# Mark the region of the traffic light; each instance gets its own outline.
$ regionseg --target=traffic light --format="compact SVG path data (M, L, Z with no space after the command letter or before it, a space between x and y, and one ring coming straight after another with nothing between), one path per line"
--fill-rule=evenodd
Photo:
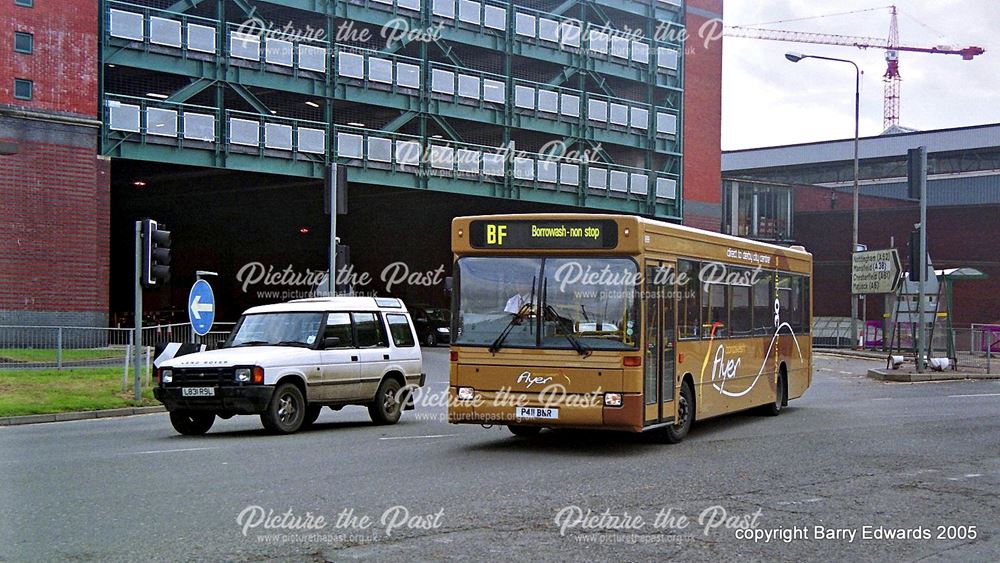
M140 281L145 288L156 288L170 281L170 266L171 257L170 253L171 237L170 232L163 229L155 220L143 219L141 229L142 239L142 252L141 261L142 265Z

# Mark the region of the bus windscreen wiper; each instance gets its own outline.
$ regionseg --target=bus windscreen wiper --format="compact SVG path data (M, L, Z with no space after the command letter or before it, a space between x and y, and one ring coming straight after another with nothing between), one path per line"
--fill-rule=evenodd
M543 307L544 314L551 317L563 330L563 334L570 343L574 350L581 356L585 358L592 354L591 350L577 339L573 334L573 328L567 319L559 315L558 313L551 305L545 304Z
M532 303L528 302L521 305L518 311L509 322L504 329L493 342L488 349L492 354L496 354L500 349L504 341L514 327L519 325L532 313Z

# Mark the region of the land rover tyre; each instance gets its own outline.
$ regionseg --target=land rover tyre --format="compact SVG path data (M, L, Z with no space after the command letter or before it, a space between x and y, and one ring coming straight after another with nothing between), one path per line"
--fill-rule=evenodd
M395 424L401 416L402 406L399 400L399 392L401 387L398 381L393 378L387 378L382 381L379 387L374 398L373 402L368 405L369 414L373 422L380 425Z
M538 435L542 428L538 426L516 425L508 425L508 430L517 437L532 437Z
M778 377L776 384L775 401L762 407L763 414L770 416L776 416L780 414L786 401L787 385L787 381L784 370L782 369Z
M261 416L262 425L268 430L275 433L288 434L298 431L302 426L306 417L306 407L305 400L301 391L297 386L291 383L285 383L277 387L266 410Z
M689 382L685 381L682 385L680 394L678 400L678 417L676 423L664 429L664 436L667 442L674 444L681 442L687 435L693 422L695 415L695 409L694 394L691 386Z
M437 337L433 331L429 331L426 336L424 340L427 347L436 347L438 343Z
M183 435L203 435L213 426L215 419L215 414L202 412L190 411L175 411L170 413L170 420L172 425L177 432Z
M302 424L302 428L306 428L311 427L315 423L318 418L320 414L322 409L322 405L310 405L306 407L304 419Z

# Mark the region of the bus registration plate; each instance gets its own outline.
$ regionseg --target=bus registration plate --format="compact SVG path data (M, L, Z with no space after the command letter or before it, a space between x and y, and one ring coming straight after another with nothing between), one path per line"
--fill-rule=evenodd
M559 419L559 409L557 408L515 407L515 415L516 419Z

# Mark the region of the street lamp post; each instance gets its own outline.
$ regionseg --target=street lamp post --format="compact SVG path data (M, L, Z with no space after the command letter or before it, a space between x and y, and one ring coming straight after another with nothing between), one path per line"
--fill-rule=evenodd
M860 104L860 70L857 64L851 60L814 55L808 55L797 53L786 53L785 58L794 63L809 58L844 63L852 65L856 72L855 95L853 170L853 215L851 256L858 251L859 237L859 130ZM858 314L858 300L851 290L851 317L850 321L851 331L852 347L855 347L858 336L857 318Z

